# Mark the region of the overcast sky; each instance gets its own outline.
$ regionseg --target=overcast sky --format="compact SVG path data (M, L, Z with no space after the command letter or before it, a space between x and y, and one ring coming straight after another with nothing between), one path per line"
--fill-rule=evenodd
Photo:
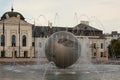
M87 20L91 23L89 24L94 27L102 30L106 33L110 33L112 31L119 31L120 33L120 0L14 0L13 4L14 8L14 11L20 12L26 19L28 21L32 23L35 19L36 25L47 25L48 21L52 22L54 24L52 25L63 26L73 26L78 24L82 20ZM4 13L11 10L12 0L0 0L0 16L4 15L2 14ZM40 16L41 15L43 16Z

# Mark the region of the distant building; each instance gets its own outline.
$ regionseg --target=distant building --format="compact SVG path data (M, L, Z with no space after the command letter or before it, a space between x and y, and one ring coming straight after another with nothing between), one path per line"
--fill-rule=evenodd
M120 37L120 33L119 33L116 31L112 31L111 34L104 34L106 38L107 37L111 37L113 39L118 39Z
M42 44L44 48L45 41L44 40L46 39L52 34L59 31L67 31L73 33L77 38L81 40L82 39L86 37L88 37L89 41L89 46L90 44L89 50L90 52L89 53L91 56L91 60L94 62L107 62L108 60L108 50L107 46L108 46L106 41L107 39L103 37L101 36L103 36L103 32L100 30L92 27L88 25L88 21L87 24L81 23L74 27L58 27L52 26L51 28L48 26L35 26L36 28L35 33L35 37L37 41L36 45L41 44ZM39 50L41 49L37 48L36 51L39 52L40 52ZM43 55L42 53L41 57L45 57L44 53ZM82 44L81 45L82 47Z
M120 33L119 33L116 31L112 31L111 34L104 34L104 36L106 39L107 44L110 45L112 40L114 39L118 40L116 39L120 38Z
M107 45L108 47L106 40L106 38L94 38L92 39L91 37L90 41L91 47L92 56L92 60L98 62L107 62L108 60L108 50Z
M120 37L120 33L119 33L116 31L112 31L111 36L113 39L118 39Z

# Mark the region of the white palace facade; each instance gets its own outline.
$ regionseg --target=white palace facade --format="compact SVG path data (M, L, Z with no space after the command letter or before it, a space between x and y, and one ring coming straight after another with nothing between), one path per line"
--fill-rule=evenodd
M27 22L23 16L23 15L18 12L14 12L12 8L12 10L3 14L0 21L0 62L11 62L15 61L18 62L22 62L26 61L29 62L33 62L39 59L35 58L38 57L43 58L43 60L46 60L45 54L43 48L44 50L44 45L47 38L53 33L59 31L66 31L71 32L76 35L77 38L80 39L85 38L83 37L88 36L90 40L89 42L90 44L89 50L92 52L91 55L91 59L95 61L104 61L104 62L108 61L108 52L107 47L108 45L105 38L101 38L100 36L102 36L102 31L97 29L90 26L89 27L88 21L86 25L84 22L84 21L80 24L79 24L73 28L73 27L68 28L64 27L54 27L54 25L51 29L50 26L34 26L34 25Z

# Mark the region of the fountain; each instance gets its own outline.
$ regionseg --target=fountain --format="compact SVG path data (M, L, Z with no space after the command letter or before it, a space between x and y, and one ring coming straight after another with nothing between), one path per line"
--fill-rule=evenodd
M64 31L60 31L55 33L49 37L46 43L45 48L46 57L47 57L49 61L53 61L56 65L57 67L62 68L66 68L70 66L74 63L76 62L80 55L80 51L77 50L81 50L80 47L80 43L79 43L77 38L71 33Z

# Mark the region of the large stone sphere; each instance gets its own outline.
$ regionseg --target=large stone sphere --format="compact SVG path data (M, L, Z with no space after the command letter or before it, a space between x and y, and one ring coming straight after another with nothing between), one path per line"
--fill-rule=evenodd
M60 31L58 32L57 32L51 35L48 39L45 44L45 53L48 60L54 62L57 67L62 68L66 68L70 66L76 62L80 55L80 49L81 51L80 46L80 44L78 40L72 33L64 31Z

